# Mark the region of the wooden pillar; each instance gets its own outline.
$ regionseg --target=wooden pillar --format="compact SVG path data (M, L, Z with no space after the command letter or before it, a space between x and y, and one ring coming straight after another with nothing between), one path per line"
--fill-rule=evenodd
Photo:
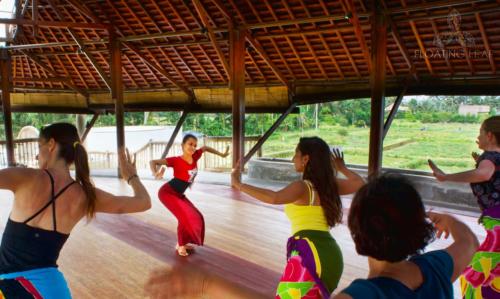
M188 113L187 109L185 110L184 110L180 118L177 123L175 128L171 136L161 157L163 160L167 156L169 151L172 146L177 135L180 129L185 121L187 117Z
M124 121L124 114L123 91L122 72L121 49L121 43L119 39L110 31L110 56L111 92L112 100L115 105L116 133L117 131L117 148L119 149L125 146Z
M236 171L240 178L243 170L244 158L244 136L245 98L245 69L244 62L246 49L245 46L245 29L233 29L230 34L230 57L231 64L230 80L233 97L232 108L233 134L233 159L232 164L234 169L239 162L239 166Z
M14 148L12 126L11 104L10 99L11 75L11 58L9 53L7 49L1 49L0 56L1 79L2 81L1 85L2 91L2 103L6 141L7 160L8 166L15 166L16 162L15 161Z
M371 95L371 115L369 159L368 168L368 173L369 177L378 175L380 171L382 163L383 136L384 114L385 87L386 67L385 62L387 46L387 21L380 6L380 2L376 0L372 0L372 6L373 8L371 18L372 29L371 34L371 62L372 70L370 75Z

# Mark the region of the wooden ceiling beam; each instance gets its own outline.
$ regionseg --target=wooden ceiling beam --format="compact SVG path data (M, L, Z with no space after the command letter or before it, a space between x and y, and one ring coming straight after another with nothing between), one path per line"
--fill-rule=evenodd
M348 11L352 16L350 20L353 26L354 26L355 34L359 42L368 67L368 71L370 72L372 68L371 63L370 53L368 48L364 34L360 23L358 13L354 4L353 0L344 0L345 3L347 7Z
M67 30L75 42L76 42L80 49L85 55L91 64L111 92L111 80L106 74L93 55L88 49L82 40L78 36L74 29L68 28ZM53 0L47 0L49 4L52 8L56 14L61 21L65 21L65 18L54 2Z
M188 95L188 97L192 97L193 95L192 91L185 87L179 84L175 79L170 76L166 70L165 70L159 65L151 61L143 54L139 51L139 49L129 43L124 43L131 51L139 57L142 61L150 66L161 74L166 78L173 84L178 88Z
M262 46L259 41L258 41L250 35L247 34L246 37L247 40L256 51L261 56L271 69L281 82L289 88L290 88L290 84L286 78L277 67L267 54Z
M481 17L479 13L476 13L475 15L477 23L481 33L482 38L489 60L492 70L493 74L496 74L496 64L488 41L488 37L485 30ZM500 0L498 0L498 1L500 5Z
M193 3L197 12L200 17L201 21L203 25L206 29L210 40L212 41L212 45L215 49L219 58L221 61L225 72L227 77L229 78L230 74L230 70L228 62L225 57L223 52L219 45L218 45L216 37L212 27L209 23L206 10L205 9L199 0L193 0Z
M43 69L45 70L50 74L55 77L58 77L58 74L50 67L46 64L39 58L26 51L22 51L25 56L29 57L29 58ZM66 86L74 90L84 96L84 97L88 97L88 93L87 92L82 90L72 83L72 82L71 78L66 78L63 82Z
M67 22L38 21L36 22L32 20L26 19L12 19L0 18L0 24L7 24L20 25L33 26L59 28L69 28L92 29L96 29L107 30L111 27L107 24L93 23Z
M65 0L70 4L77 10L84 15L91 19L93 22L98 23L99 23L99 20L97 16L89 9L79 0Z

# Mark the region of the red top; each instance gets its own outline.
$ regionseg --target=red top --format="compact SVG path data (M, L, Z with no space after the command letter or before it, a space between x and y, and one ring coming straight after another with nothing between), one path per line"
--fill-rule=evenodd
M166 158L167 167L172 167L174 170L174 177L183 181L190 183L192 183L198 172L197 167L197 161L201 158L203 151L202 149L197 149L194 153L192 157L194 162L190 164L187 162L180 156Z

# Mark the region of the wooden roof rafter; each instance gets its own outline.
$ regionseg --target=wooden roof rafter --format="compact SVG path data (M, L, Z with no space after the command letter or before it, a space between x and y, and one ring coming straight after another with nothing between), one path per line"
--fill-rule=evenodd
M229 78L230 71L229 64L217 41L215 34L211 25L208 20L207 13L205 9L199 0L192 0L196 10L199 16L204 27L207 31L208 36L212 43L212 45L216 51L219 58L222 63L225 72L227 77Z
M480 30L482 40L485 48L488 54L488 59L490 63L492 69L492 73L496 75L497 69L496 71L496 66L492 53L490 45L488 41L488 38L481 18L480 13L475 13L476 20L479 28ZM500 0L496 1L500 4Z
M345 12L351 14L350 21L351 21L353 26L354 26L355 34L361 46L362 52L365 57L369 73L372 68L371 65L371 61L370 54L360 22L357 10L353 0L343 0L347 9L349 10Z
M104 71L95 58L92 53L88 50L86 46L73 29L69 28L68 27L68 31L81 50L85 55L91 64L97 72L107 87L111 90L111 80ZM65 21L65 18L54 2L54 0L47 0L49 4L52 8L58 17L61 21ZM93 76L92 76L98 86L99 86L98 82L97 82ZM88 72L92 75L89 69ZM86 65L83 61L81 62Z

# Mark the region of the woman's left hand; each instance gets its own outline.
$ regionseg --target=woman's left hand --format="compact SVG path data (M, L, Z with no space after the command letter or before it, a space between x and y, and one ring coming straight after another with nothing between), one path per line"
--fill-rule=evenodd
M133 160L132 157L129 152L127 148L121 147L118 152L119 162L119 166L122 178L126 180L131 177L135 175L137 175L135 154Z

